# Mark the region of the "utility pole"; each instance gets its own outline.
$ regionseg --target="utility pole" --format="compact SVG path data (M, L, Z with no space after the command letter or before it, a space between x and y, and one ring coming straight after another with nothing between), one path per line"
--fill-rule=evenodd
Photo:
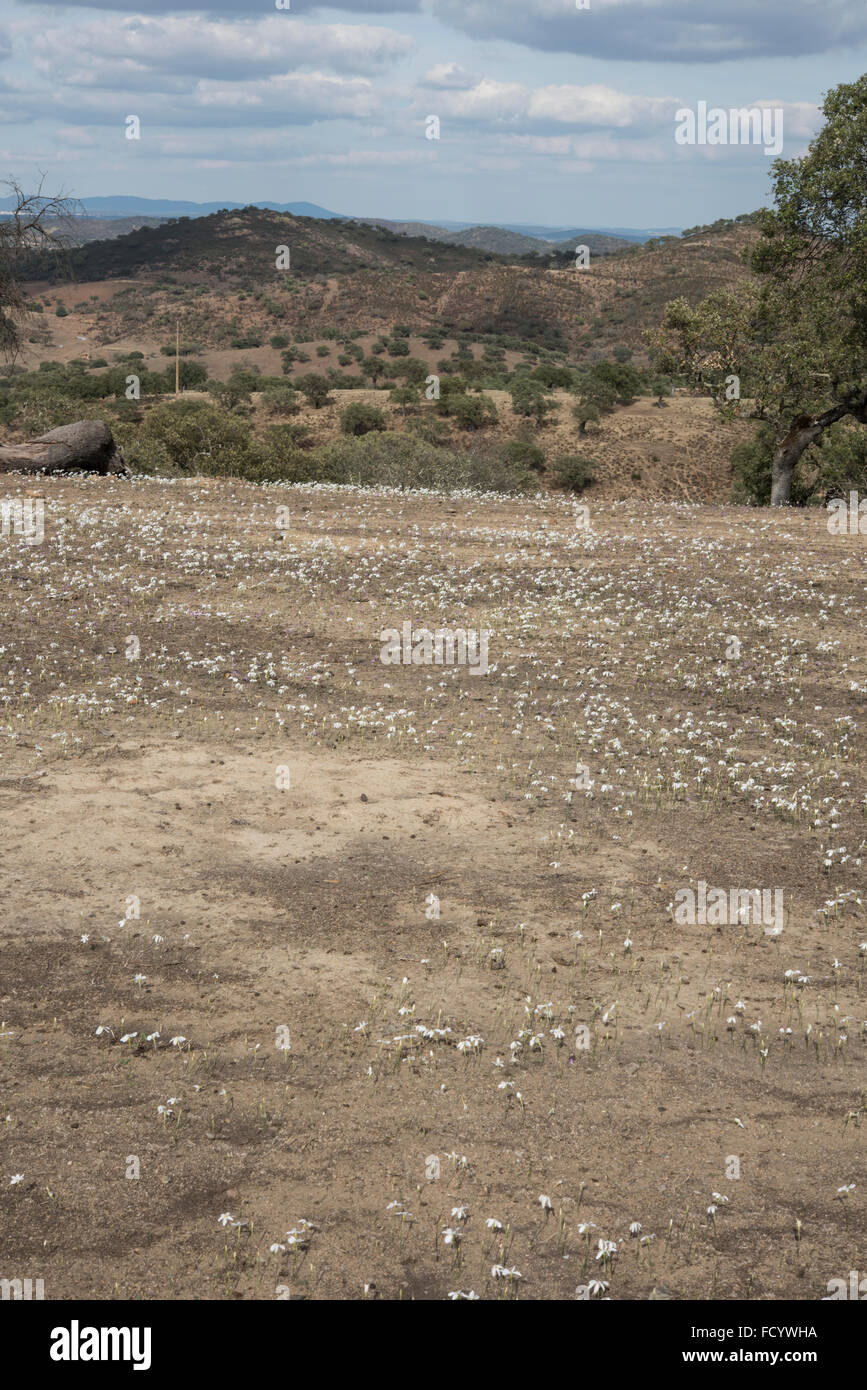
M176 353L175 394L179 395L179 320L176 320Z

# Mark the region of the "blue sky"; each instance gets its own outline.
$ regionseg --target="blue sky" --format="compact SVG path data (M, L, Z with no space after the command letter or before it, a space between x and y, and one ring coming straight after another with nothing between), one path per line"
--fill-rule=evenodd
M558 225L686 226L753 209L769 200L770 159L760 145L677 146L675 112L682 107L780 107L784 112L785 157L801 154L818 125L823 91L867 70L867 4L862 0L464 0L348 0L339 8L291 0L291 10L277 9L277 0L217 0L188 7L162 0L46 4L33 0L0 0L0 177L14 176L29 187L44 172L47 187L74 195L120 194L191 199L310 201L350 215ZM125 138L127 116L139 116L141 139ZM440 139L424 138L429 115L439 118Z

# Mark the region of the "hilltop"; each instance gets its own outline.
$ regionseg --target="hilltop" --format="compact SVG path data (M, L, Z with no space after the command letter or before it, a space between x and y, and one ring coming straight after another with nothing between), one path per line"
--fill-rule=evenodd
M25 275L53 280L69 274L82 281L148 275L165 270L183 276L191 283L205 283L215 278L235 283L267 281L275 277L278 246L289 246L292 274L307 277L381 268L458 270L484 263L481 255L465 249L403 237L371 224L303 217L251 207L235 212L218 212L204 217L171 219L156 227L144 227L117 238L72 249L60 260L45 255L33 257L25 267Z
M593 255L608 255L631 246L635 242L626 238L589 231L573 231L564 236L545 237L494 225L481 225L458 229L423 223L389 221L381 219L363 219L403 236L424 238L491 252L498 255L513 256L541 255L580 243L587 245Z

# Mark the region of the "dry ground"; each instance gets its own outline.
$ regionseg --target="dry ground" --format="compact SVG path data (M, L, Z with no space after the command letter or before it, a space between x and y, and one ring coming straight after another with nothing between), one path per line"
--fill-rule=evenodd
M242 485L232 481L6 480L5 496L45 492L45 542L5 536L0 735L3 901L0 958L0 1277L44 1278L46 1298L275 1298L447 1297L564 1299L597 1277L611 1299L820 1299L830 1279L867 1269L864 1156L867 924L861 899L865 834L865 538L829 536L824 515L639 503L593 504L588 531L561 498L512 501ZM490 629L490 670L381 664L379 631L405 622ZM761 924L677 926L670 904L695 883L784 889L785 929L774 937ZM587 766L590 787L572 787L577 762Z

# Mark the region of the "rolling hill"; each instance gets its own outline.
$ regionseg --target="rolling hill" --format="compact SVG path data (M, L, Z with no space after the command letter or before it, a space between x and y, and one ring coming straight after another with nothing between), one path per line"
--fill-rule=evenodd
M592 256L589 268L577 269L566 247L552 248L543 256L505 256L445 241L400 235L387 226L297 217L255 208L180 220L73 248L61 259L33 256L26 271L35 293L74 282L79 300L88 291L100 304L97 340L105 344L179 318L185 336L210 348L269 336L279 329L316 339L332 332L386 332L395 322L452 336L459 332L501 335L558 346L580 358L605 355L618 345L642 354L644 330L657 324L666 301L683 294L693 304L714 288L730 285L745 275L744 252L758 234L747 220L725 222L677 239L630 245L607 256ZM289 247L290 268L278 270L275 263L279 246Z

